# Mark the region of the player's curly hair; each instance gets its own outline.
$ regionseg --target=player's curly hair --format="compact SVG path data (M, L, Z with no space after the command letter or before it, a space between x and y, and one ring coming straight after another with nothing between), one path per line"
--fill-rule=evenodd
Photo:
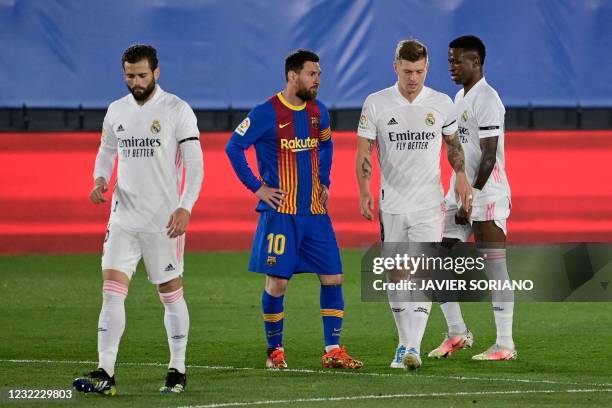
M473 51L477 53L479 57L481 65L484 65L486 54L485 46L482 40L476 36L472 35L465 35L457 38L453 40L449 43L449 48L461 48L467 51Z
M303 49L298 49L287 56L285 60L285 76L287 81L289 71L293 71L299 73L303 69L305 62L309 61L317 63L320 60L318 55L312 51Z
M403 40L398 43L396 48L395 57L396 61L404 60L412 62L418 61L424 58L427 59L428 57L427 47L417 39L413 38L407 40Z
M157 50L153 46L144 44L135 44L126 49L123 54L122 59L122 67L124 67L125 62L132 63L136 63L144 59L148 60L151 70L154 71L158 66Z

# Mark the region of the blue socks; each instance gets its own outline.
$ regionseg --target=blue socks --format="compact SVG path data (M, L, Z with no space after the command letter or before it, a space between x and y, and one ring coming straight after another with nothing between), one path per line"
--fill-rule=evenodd
M268 348L273 348L282 347L284 315L284 296L276 297L270 295L264 290L262 296L262 304L264 324L268 346Z
M320 302L321 314L323 322L324 341L326 347L328 346L339 345L342 328L344 309L344 303L341 285L321 285L320 296Z

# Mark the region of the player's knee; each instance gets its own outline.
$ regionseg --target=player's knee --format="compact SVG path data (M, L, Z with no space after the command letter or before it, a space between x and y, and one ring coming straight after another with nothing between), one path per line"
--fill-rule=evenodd
M278 297L284 295L285 292L288 285L288 280L286 279L268 275L266 278L266 282L265 289L271 296Z
M319 277L321 284L327 286L338 285L342 285L343 283L343 274L338 274L336 275L319 275Z
M444 237L442 240L441 244L442 248L449 250L451 250L456 244L460 242L460 240L455 238L452 238Z
M127 274L121 271L110 269L103 269L103 278L104 282L110 281L115 282L127 288L129 285L130 280Z
M158 290L160 294L165 293L175 292L180 289L182 289L182 279L180 276L169 281L164 283L158 284Z

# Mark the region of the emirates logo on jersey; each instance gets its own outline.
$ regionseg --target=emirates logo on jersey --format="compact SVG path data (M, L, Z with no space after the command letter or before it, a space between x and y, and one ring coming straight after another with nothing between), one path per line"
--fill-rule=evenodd
M430 112L431 113L427 113L425 120L425 123L430 126L433 126L435 123L435 119L434 114Z
M150 129L152 133L157 134L161 131L161 125L159 121L158 120L154 120L151 125Z

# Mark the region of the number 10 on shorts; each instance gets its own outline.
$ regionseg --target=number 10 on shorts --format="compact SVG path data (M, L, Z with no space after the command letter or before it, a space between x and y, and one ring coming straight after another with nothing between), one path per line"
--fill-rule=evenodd
M282 255L285 250L285 245L286 239L283 234L275 234L271 233L267 235L268 245L268 254Z

